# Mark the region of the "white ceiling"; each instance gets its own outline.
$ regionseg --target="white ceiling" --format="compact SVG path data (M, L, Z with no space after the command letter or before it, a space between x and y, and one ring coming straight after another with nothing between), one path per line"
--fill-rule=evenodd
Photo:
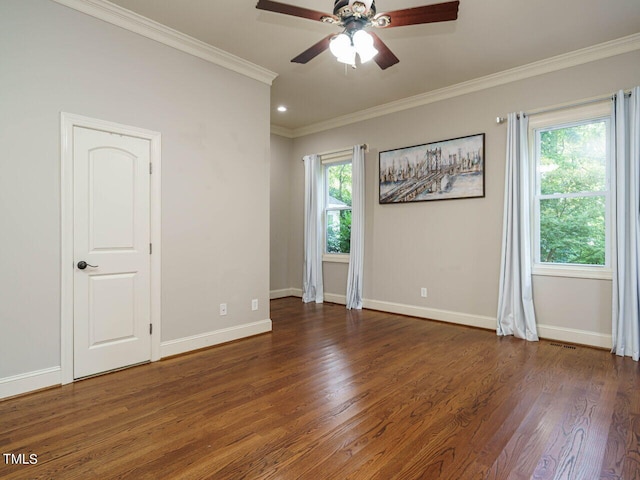
M333 31L339 34L340 28L309 20L255 9L256 0L110 0L116 4L277 73L271 90L272 124L289 129L300 128L390 102L435 90L640 32L640 0L460 0L458 21L378 30L378 34L399 59L400 63L382 72L373 61L354 70L338 63L328 50L305 65L290 63L291 59ZM432 0L376 0L378 12L387 11L441 2ZM332 13L333 0L277 0L284 3ZM285 113L276 112L276 107L282 104L290 109Z

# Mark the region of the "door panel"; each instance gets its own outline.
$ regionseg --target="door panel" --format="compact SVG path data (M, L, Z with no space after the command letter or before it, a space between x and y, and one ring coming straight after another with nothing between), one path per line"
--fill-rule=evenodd
M134 249L134 227L136 176L136 166L137 158L126 152L111 148L101 148L90 151L89 193L90 250Z
M94 275L89 278L89 330L90 337L89 348L102 348L111 344L135 339L135 272L126 274L106 275Z
M74 126L74 379L150 360L151 355L150 316L150 259L149 250L150 228L149 177L150 144L148 140ZM90 264L84 270L78 267L80 260Z

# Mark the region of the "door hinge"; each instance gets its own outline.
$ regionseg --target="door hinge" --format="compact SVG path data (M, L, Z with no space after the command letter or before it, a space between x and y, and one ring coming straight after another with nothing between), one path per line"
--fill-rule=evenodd
M149 172L150 174L154 173L151 171L153 170L152 167L152 163L149 163Z
M149 253L152 254L152 243L150 243L149 246Z
M153 326L153 324L150 324L150 328L149 331L150 335L152 334Z

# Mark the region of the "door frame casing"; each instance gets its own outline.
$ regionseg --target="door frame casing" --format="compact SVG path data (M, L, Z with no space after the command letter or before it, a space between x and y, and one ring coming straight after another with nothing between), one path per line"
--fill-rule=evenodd
M150 258L150 321L152 325L151 344L151 362L161 359L160 347L161 333L161 134L158 132L69 113L61 112L60 120L61 130L61 269L61 354L60 363L62 384L72 383L74 379L73 367L74 349L74 281L73 276L75 263L74 254L74 237L73 132L74 126L145 139L150 142L150 160L152 167L150 178L150 241L154 247Z

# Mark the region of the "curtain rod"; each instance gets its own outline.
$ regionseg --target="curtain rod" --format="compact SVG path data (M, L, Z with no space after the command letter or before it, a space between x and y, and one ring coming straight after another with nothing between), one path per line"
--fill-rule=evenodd
M572 103L558 105L539 109L535 109L529 112L525 112L524 114L530 117L531 116L547 113L563 110L605 101L615 99L618 93L600 96L587 99ZM498 116L496 119L496 124L501 124L506 122L507 118ZM631 91L629 90L624 92L625 96L631 95Z
M322 156L335 155L342 153L349 153L353 151L353 147L347 147L339 149L338 149L317 153L318 156ZM360 147L366 152L370 151L369 150L369 145L365 143L360 145Z

